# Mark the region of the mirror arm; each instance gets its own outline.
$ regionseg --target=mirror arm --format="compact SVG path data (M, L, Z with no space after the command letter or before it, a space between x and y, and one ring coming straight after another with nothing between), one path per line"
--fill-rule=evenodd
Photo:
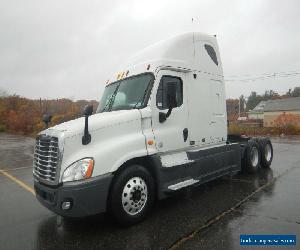
M171 114L173 108L174 107L170 106L167 112L168 113L159 112L159 122L162 123L165 121L166 121L166 120Z
M91 114L92 116L93 110L93 106L91 105L87 105L86 107L85 105L84 111L85 121L84 134L82 138L82 144L85 145L89 144L91 141L91 134L89 133L88 126L88 119Z
M174 107L170 106L166 114L166 118L168 118L171 114L173 108Z
M47 130L50 122L51 124L52 115L46 114L44 114L43 117L43 121L45 124Z
M90 116L86 115L85 116L85 121L84 134L82 138L82 144L85 145L89 144L91 141L91 136L88 130L88 117Z

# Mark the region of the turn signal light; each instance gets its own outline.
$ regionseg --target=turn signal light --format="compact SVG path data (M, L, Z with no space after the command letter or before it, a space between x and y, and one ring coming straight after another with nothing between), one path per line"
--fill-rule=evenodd
M148 145L153 145L154 143L154 141L152 140L148 140L147 144L148 142Z

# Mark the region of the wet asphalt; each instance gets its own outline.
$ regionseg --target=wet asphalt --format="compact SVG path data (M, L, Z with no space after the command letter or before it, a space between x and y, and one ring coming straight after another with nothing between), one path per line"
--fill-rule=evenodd
M272 138L274 150L274 157L271 169L260 170L256 175L239 174L222 178L196 188L180 192L176 196L157 202L151 214L142 223L126 228L121 228L112 222L111 218L106 214L78 220L68 220L56 215L40 205L32 194L0 172L0 249L169 249L252 249L239 246L239 234L296 234L299 242L300 231L300 137ZM28 185L33 187L32 170L32 156L34 140L30 138L0 133L0 170L3 170ZM291 249L300 249L299 244Z

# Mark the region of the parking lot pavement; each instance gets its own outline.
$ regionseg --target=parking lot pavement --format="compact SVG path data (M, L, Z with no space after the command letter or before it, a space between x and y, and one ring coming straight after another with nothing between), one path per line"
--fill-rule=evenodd
M272 184L253 196L245 203L221 220L209 227L204 229L188 240L181 242L180 249L239 249L239 238L240 234L296 234L299 238L300 232L300 187L299 183L300 177L300 167L289 171ZM285 245L284 249L300 249L295 247L286 247ZM247 249L258 249L254 247L247 247Z
M299 189L300 173L300 138L279 138L273 139L274 149L274 160L271 169L261 171L256 175L236 175L232 177L225 177L194 189L182 192L175 196L157 203L153 211L146 220L129 228L121 228L114 224L106 214L79 220L66 220L52 213L38 203L32 193L27 190L22 185L32 188L32 156L33 140L23 137L4 134L0 134L0 168L22 183L18 183L0 172L0 249L139 249L143 248L164 249L172 247L174 249L239 249L239 235L244 233L254 234L259 233L271 234L276 233L287 233L300 235Z
M0 169L10 169L26 167L30 167L32 164L33 155L32 155L34 144L34 139L28 137L20 136L13 135L4 133L0 133Z

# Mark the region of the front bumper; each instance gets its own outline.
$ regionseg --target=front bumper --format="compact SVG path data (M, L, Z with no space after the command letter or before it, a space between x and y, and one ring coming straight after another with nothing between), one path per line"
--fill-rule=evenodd
M84 217L101 213L106 211L107 204L107 200L110 186L113 176L112 174L107 174L101 176L92 178L87 180L74 182L64 183L60 185L54 187L46 185L42 183L37 180L34 181L34 187L36 192L36 196L40 203L46 207L50 210L60 215L68 217ZM66 201L70 201L72 206L67 210L62 210L62 203Z

